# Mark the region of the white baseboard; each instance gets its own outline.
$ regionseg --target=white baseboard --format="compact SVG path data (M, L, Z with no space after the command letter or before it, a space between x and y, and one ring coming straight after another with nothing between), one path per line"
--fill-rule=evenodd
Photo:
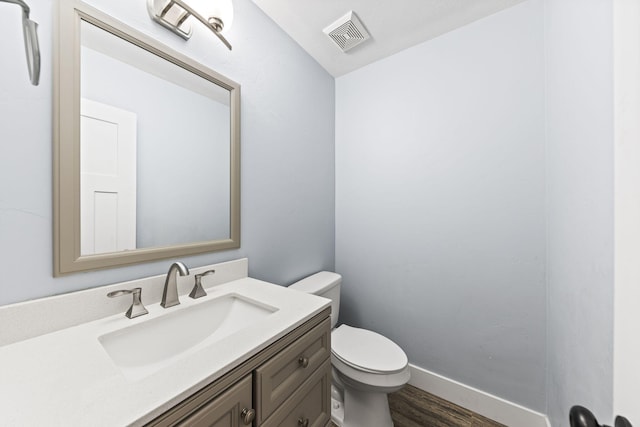
M511 427L550 427L547 417L543 414L461 383L426 370L410 363L411 374L410 385L435 395L493 420Z

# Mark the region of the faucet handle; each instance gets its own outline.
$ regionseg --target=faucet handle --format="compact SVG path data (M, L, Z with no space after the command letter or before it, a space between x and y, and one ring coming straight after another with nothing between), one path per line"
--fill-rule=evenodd
M130 319L147 314L149 314L147 310L144 306L141 301L141 293L142 289L139 287L129 290L119 290L108 293L107 297L112 298L124 295L133 294L133 299L132 304L128 310L125 314Z
M195 283L193 288L189 295L191 298L196 299L207 295L201 283L201 279L203 276L215 273L215 270L209 270L203 273L195 275Z

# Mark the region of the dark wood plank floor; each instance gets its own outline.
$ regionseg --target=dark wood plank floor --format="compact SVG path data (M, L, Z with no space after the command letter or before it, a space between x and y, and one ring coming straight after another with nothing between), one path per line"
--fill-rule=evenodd
M395 427L506 427L501 424L426 392L409 385L401 390L389 395L389 403L392 417Z
M506 427L501 424L426 392L409 385L401 390L389 395L389 403L393 420L396 427Z

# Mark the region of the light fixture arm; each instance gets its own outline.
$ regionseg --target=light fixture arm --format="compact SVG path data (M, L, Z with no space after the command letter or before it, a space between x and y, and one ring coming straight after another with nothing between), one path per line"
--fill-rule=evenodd
M151 16L154 20L187 40L191 35L191 31L188 27L186 30L181 27L190 16L192 16L213 32L228 49L232 51L232 46L221 33L225 23L218 17L212 17L208 20L189 5L182 0L169 0L165 3L157 0L148 0L148 9ZM175 20L175 14L171 21L166 17L175 5L184 11L176 22L170 22ZM159 4L163 4L161 8Z
M220 32L221 28L219 30L214 27L207 19L203 17L192 8L183 1L181 0L171 0L171 2L176 4L185 10L189 14L191 15L199 21L213 32L229 50L232 50L232 46Z

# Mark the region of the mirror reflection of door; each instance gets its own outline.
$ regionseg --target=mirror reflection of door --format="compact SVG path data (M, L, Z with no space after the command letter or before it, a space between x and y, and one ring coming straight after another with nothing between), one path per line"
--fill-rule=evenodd
M104 253L136 249L136 114L122 109L82 98L81 108L81 255Z

